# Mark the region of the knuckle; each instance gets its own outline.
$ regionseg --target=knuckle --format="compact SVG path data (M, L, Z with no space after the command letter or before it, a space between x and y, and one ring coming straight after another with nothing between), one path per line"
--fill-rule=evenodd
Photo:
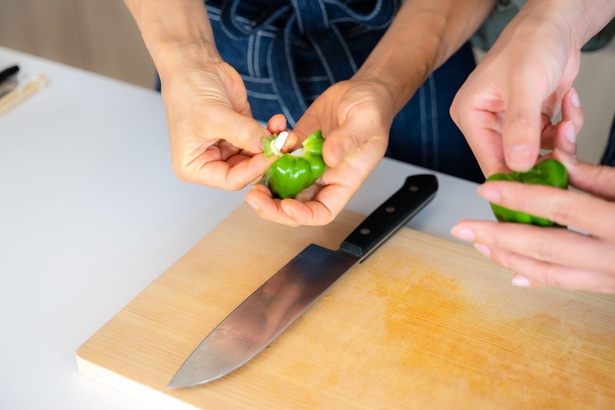
M177 161L173 161L172 164L172 168L175 175L180 181L187 183L191 183L192 181L190 175L191 175L190 171L187 166L183 162Z
M553 270L547 267L545 267L540 273L539 277L540 281L544 286L552 288L559 288L563 287L562 281L560 276Z
M526 243L525 248L525 253L532 256L535 259L542 261L549 262L553 261L553 249L549 241L548 241L541 235L533 235L530 240Z
M568 202L563 195L558 192L558 194L551 197L551 202L549 208L550 212L549 219L561 224L566 225L571 221L571 208Z

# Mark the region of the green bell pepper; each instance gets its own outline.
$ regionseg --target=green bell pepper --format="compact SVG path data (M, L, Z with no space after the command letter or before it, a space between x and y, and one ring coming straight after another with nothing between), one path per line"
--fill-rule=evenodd
M280 156L277 160L271 164L264 174L261 183L268 187L276 198L284 199L293 197L313 184L325 171L326 165L322 157L322 148L324 140L321 131L317 130L303 141L302 147L290 153L281 154L280 150L284 144L284 140L280 142L278 134L263 139L264 153L265 157Z
M568 189L568 176L565 166L555 159L547 159L538 163L529 170L524 172L496 173L487 178L487 181L515 181L527 184L531 184L551 186L563 189ZM547 219L534 216L526 213L505 208L496 204L490 203L494 215L499 222L513 222L529 224L540 226L560 226Z

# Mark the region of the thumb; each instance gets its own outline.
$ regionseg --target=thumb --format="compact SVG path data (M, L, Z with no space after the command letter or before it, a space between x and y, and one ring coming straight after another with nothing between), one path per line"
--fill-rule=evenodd
M503 127L503 146L505 162L509 168L515 171L524 171L532 167L535 163L538 157L540 145L541 125L541 108L542 104L539 93L527 85L514 87L511 91L509 100L506 107L505 116ZM523 83L519 81L514 83L516 85Z
M342 163L346 157L347 157L361 145L359 134L350 129L343 127L344 128L339 128L326 136L323 146L323 158L326 164L331 167L336 167Z
M236 147L254 153L258 153L262 152L262 138L267 137L269 133L266 128L257 121L250 117L247 117L234 112L230 112L229 115L223 117L221 120L230 125L227 130L231 131L229 135L223 135L219 138L224 139Z
M561 161L567 169L569 177L570 184L576 188L601 198L612 201L615 200L615 168L603 165L596 165L577 160L576 157L571 155L560 149L553 150L553 157Z

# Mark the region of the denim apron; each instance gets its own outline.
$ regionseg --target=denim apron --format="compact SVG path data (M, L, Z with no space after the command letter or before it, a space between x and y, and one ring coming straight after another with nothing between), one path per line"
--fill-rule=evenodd
M206 5L214 33L216 44L222 58L239 72L245 84L254 118L266 122L273 114L284 113L291 130L310 104L332 84L350 78L362 64L390 25L400 5L399 0L207 0ZM450 118L449 109L455 94L476 65L470 45L466 44L445 64L431 75L396 117L392 126L387 153L389 157L481 183L484 178L464 137Z

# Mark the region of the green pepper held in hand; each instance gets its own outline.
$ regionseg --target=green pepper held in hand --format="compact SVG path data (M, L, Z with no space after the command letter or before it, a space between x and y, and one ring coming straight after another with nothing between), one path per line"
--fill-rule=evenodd
M551 186L563 189L568 189L568 177L566 169L560 162L554 159L547 159L538 163L528 171L522 172L500 173L494 174L487 178L487 181L515 181L527 184L531 184ZM491 203L492 210L497 220L501 222L515 222L535 225L540 226L560 226L547 219L538 217L522 212L513 210Z
M326 165L322 157L322 148L324 139L320 130L317 130L302 142L303 147L291 153L281 154L280 150L284 144L285 137L280 144L279 135L275 134L270 137L263 139L264 149L264 156L269 157L274 155L282 155L274 162L273 162L263 175L262 183L270 189L274 197L282 199L291 198L310 186L325 172Z

